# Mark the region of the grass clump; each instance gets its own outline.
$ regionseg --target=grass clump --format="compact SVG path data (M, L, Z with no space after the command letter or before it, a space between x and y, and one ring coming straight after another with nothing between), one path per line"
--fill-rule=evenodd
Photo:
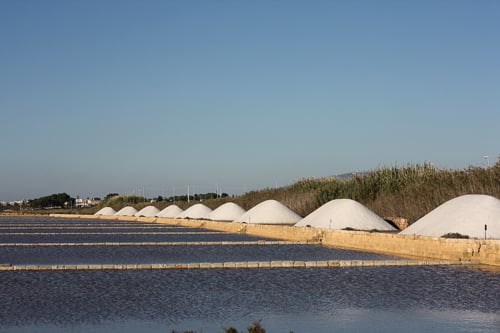
M266 333L266 331L261 324L261 320L257 320L247 327L247 333ZM232 327L223 328L223 333L238 333L237 329L231 326ZM188 330L186 331L182 331L182 333L197 333L197 331ZM172 329L171 333L180 333L179 331L173 330ZM289 333L294 333L290 331ZM243 333L243 331L240 332Z
M261 325L261 321L259 320L257 321L256 321L249 326L248 327L247 329L248 333L265 333L266 331Z
M459 233L448 233L441 236L442 238L457 239L469 239L469 236L467 235L463 235Z
M120 209L128 205L133 205L145 202L146 200L143 196L131 195L116 195L118 196L113 196L105 199L101 204L101 205L105 207L106 206L113 207L116 211L116 209Z

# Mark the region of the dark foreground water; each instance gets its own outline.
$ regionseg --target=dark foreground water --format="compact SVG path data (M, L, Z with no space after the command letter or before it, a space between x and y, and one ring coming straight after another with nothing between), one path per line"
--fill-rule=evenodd
M4 272L0 274L1 284L0 322L3 331L24 332L36 331L41 332L169 332L173 329L197 329L206 332L222 332L222 327L233 325L241 330L258 318L269 332L342 332L346 331L417 332L427 331L464 332L498 332L500 328L500 285L498 273L454 267L366 267L361 268L190 270Z
M412 266L408 267L362 267L340 268L150 270L82 271L26 271L0 272L0 332L170 332L174 330L196 330L200 332L223 332L223 327L232 326L243 332L251 322L261 319L267 332L389 332L500 332L500 272L460 267L432 266ZM198 261L201 251L206 258L273 260L285 255L313 260L347 258L373 259L373 254L351 251L342 251L314 246L301 246L277 248L261 246L267 250L241 246L221 250L196 247L180 249L178 253L169 247L168 257L182 256L183 261ZM23 254L43 262L54 260L66 261L83 248L72 248L72 255L64 252L49 254L40 248ZM129 247L126 252L113 257L114 248L106 249L104 253L115 259L128 258L132 261L151 260L141 247ZM0 263L7 252L8 248L0 248ZM163 255L156 253L157 259L165 262ZM19 256L21 261L36 260ZM90 258L97 253L86 253L86 258Z

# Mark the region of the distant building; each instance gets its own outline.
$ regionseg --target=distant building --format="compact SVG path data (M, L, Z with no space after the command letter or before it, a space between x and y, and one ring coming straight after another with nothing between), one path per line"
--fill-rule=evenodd
M75 200L75 206L78 208L91 207L99 204L100 202L101 201L94 198L78 198L76 199Z
M11 201L6 203L7 206L20 206L28 203L28 200L14 200L16 201Z

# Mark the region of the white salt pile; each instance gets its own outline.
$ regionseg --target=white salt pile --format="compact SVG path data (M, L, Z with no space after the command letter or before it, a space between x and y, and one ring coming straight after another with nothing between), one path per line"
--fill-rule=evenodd
M94 214L95 215L101 215L110 216L116 214L116 212L113 208L109 207L104 207Z
M465 195L453 199L446 202L430 212L401 232L400 234L411 234L438 237L451 233L456 233L473 238L485 238L485 225L487 226L486 235L487 239L500 239L500 200L494 197L486 195Z
M146 206L135 214L136 217L155 217L160 211L159 209L153 206Z
M227 202L214 210L207 215L207 219L217 221L232 221L238 218L243 215L246 211L240 206L236 204L231 202Z
M360 230L377 230L390 231L396 229L380 217L359 202L349 199L335 199L323 205L298 222L295 226L300 227L311 226L311 227L327 229L335 229L339 230L349 228Z
M137 211L134 207L128 206L126 206L114 214L116 216L134 216L137 212Z
M175 217L178 218L182 218L199 219L203 219L207 218L207 216L212 210L208 207L202 204L195 204L187 209Z
M241 216L234 221L237 222L241 222L257 224L280 224L293 225L299 221L301 217L286 206L275 200L267 200L260 203L254 207L249 210Z
M183 211L181 208L174 204L165 208L156 215L157 217L170 218L174 218L178 215L182 213Z

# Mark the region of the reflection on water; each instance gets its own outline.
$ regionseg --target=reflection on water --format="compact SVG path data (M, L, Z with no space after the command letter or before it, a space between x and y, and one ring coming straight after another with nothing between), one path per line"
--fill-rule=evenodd
M59 246L27 247L6 247L0 248L2 262L18 265L97 264L183 263L196 262L264 261L277 260L301 260L305 261L328 260L334 258L340 260L352 260L363 259L368 260L395 259L389 256L352 251L324 247L317 245L217 245L201 246L193 245L191 246Z
M157 234L147 235L141 234L129 235L125 234L117 235L108 235L104 234L98 235L89 235L87 234L77 235L0 235L0 243L69 243L73 242L77 243L94 242L181 242L228 241L245 241L256 240L257 238L248 236L243 234L226 234L224 233L210 234L199 233L201 234L187 234L183 235L173 234ZM135 231L139 233L143 231Z
M185 329L217 329L225 325L238 325L242 327L256 319L263 319L264 327L279 329L292 329L297 333L302 326L305 331L330 332L332 327L362 329L374 324L390 328L398 323L413 322L414 327L405 327L409 331L420 331L420 325L438 328L462 328L466 331L494 331L499 328L500 316L500 277L498 273L457 267L415 267L380 267L295 269L173 270L4 272L0 274L1 281L0 290L3 300L0 304L0 321L4 327L42 326L46 324L61 326L61 331L67 331L67 326L84 331L90 325L128 321L153 324L153 331L159 327ZM292 328L282 326L293 322Z
M235 326L240 331L259 318L268 332L367 332L371 331L390 332L500 332L500 272L459 267L433 266L410 266L404 267L300 268L254 269L70 271L12 271L0 272L0 332L169 332L173 329L181 330L193 329L205 332L222 332L222 327ZM312 259L323 256L371 256L367 254L350 251L342 251L315 246L247 246L234 247L200 247L196 249L182 249L177 253L175 247L169 248L169 257L180 256L193 262L197 258L243 258L258 257L263 260L288 255L292 258L300 255ZM131 247L125 253L114 247L103 249L110 252L89 252L88 258L100 255L123 259L130 255L134 261L151 259L147 247ZM48 254L43 247L41 252L20 252L20 260L29 260L23 256L40 256L42 261L57 258L57 253ZM58 253L62 261L85 248L70 248L75 253ZM0 248L0 258L6 255L5 248Z

